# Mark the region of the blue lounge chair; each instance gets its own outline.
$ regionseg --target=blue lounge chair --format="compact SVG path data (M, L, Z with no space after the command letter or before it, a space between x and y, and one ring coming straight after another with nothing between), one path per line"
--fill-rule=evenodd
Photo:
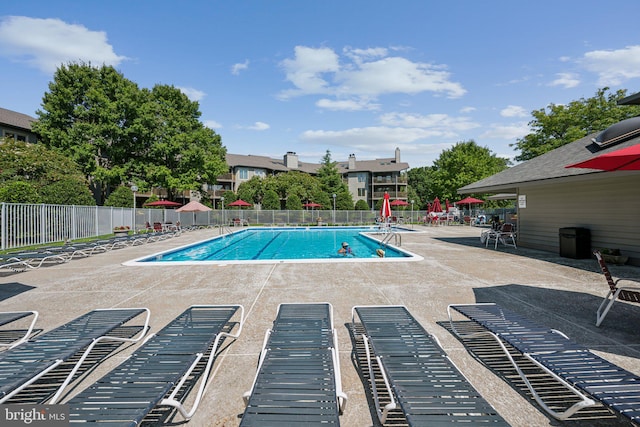
M267 331L259 360L256 376L250 391L244 394L246 406L240 426L278 427L306 425L339 425L339 415L343 412L347 397L342 391L338 357L336 332L333 325L332 306L326 302L316 304L281 304L272 328Z
M105 341L134 342L141 339L147 333L150 311L144 308L133 308L129 309L105 309L92 311L48 332L42 334L13 348L0 353L0 403L3 403L63 363L75 356L81 354L68 376L64 379L52 401L56 399L73 378L95 346ZM122 338L109 335L113 330L145 312L146 314L145 325L137 337L129 338Z
M637 424L640 423L640 377L594 354L584 347L572 341L563 333L537 324L520 315L502 308L496 304L484 303L485 304L449 305L448 310L452 330L463 339L489 335L495 340L529 389L535 399L544 410L557 419L566 420L581 409L595 406L598 401L615 413L619 414ZM554 409L547 405L528 377L526 372L511 354L507 346L514 348L527 359L554 378L580 400L562 411ZM482 332L464 334L456 330L453 320L453 311L458 312L482 327Z
M465 423L469 425L487 424L505 426L509 425L483 397L478 393L447 356L433 336L429 335L404 306L357 306L352 308L352 322L354 326L359 322L365 332L361 337L364 341L371 388L378 418L383 425L386 421L390 411L399 408L404 414L409 426L448 425L455 423ZM378 383L379 379L386 385L386 395L391 401L382 408ZM376 372L375 365L380 366L380 374Z
M12 348L26 341L32 333L39 314L37 311L22 311L20 312L0 312L0 326L4 326L10 324L26 317L33 316L29 325L24 334L18 338L14 338L6 342L0 342L0 347Z
M213 377L212 370L219 344L224 337L237 338L241 332L244 320L244 309L241 305L225 306L214 306L202 305L190 307L156 334L151 335L135 353L123 363L67 402L69 409L70 423L88 423L112 426L136 426L157 406L168 406L176 408L185 419L189 420L195 412ZM181 402L178 394L183 392L185 383L192 380L195 368L206 363L192 409L188 410ZM228 324L239 311L240 315L239 328L235 334L229 333L229 329L236 326Z

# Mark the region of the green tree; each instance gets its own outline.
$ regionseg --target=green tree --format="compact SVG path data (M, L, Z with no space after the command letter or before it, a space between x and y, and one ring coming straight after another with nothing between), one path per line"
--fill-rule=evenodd
M287 198L285 206L286 206L286 209L291 210L301 210L302 208L302 203L300 199L297 194L292 194Z
M148 190L154 187L166 188L170 200L176 192L189 190L200 191L204 184L215 183L216 177L227 171L224 148L218 134L199 123L199 107L173 86L157 85L151 90L141 89L110 66L95 67L84 63L73 63L59 67L43 98L42 107L37 113L39 119L32 128L40 136L41 142L47 146L56 148L76 162L102 203L112 189L124 184L136 183L141 190Z
M451 149L443 150L427 173L428 185L427 190L422 190L422 194L426 194L426 198L422 199L424 203L438 197L443 202L446 198L454 202L457 198L457 189L506 169L509 163L508 159L497 157L489 148L477 146L474 140L456 143ZM410 186L418 192L418 182L412 181Z
M595 132L601 131L612 125L624 119L640 115L640 106L620 106L616 103L626 96L626 90L619 90L614 93L607 93L610 89L606 87L597 91L594 97L586 99L582 98L565 105L550 104L546 107L532 112L533 120L528 123L533 132L518 140L513 146L521 153L514 158L518 161L525 161L540 155Z
M19 181L28 182L38 194L37 203L88 205L95 205L87 183L83 175L75 163L56 150L51 150L40 144L29 144L19 141L7 140L0 144L0 185L5 185L13 181ZM20 192L26 198L19 202L26 203L33 203L35 199L30 196L26 197L30 192ZM19 201L13 195L12 200Z
M273 190L269 189L265 191L264 197L262 203L262 208L268 210L277 210L281 209L281 205L279 195Z
M133 193L130 187L126 186L120 186L111 193L105 202L104 206L121 207L133 207Z
M0 202L13 203L41 203L41 198L36 187L33 183L22 180L14 180L0 184Z
M337 167L337 162L332 161L331 153L328 149L321 160L321 165L317 173L317 177L320 182L322 191L329 197L330 205L331 209L333 209L333 194L336 194L336 198L335 202L337 210L351 210L354 208L354 204L352 196Z
M95 200L85 181L77 179L71 178L64 178L41 187L40 192L42 199L42 203L64 205L77 205L88 206L95 205Z
M355 205L355 210L369 210L370 208L368 204L365 200L364 200L361 199L357 201Z
M261 204L262 200L264 196L265 186L265 181L258 176L254 175L252 178L247 181L242 182L238 187L237 194L238 198L254 204Z
M186 95L173 86L156 85L150 93L150 104L149 108L152 112L152 131L149 137L148 156L145 171L145 178L150 186L166 188L169 199L173 199L176 193L189 190L198 191L206 184L216 182L216 177L229 170L225 160L226 149L222 146L220 136L210 129L205 127L199 120L200 115L198 103L190 101Z

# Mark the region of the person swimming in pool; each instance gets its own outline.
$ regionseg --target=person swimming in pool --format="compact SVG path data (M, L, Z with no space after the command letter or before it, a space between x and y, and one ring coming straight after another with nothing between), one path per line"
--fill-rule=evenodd
M343 241L341 246L342 246L338 251L338 253L343 255L344 256L350 255L354 255L352 250L348 243Z

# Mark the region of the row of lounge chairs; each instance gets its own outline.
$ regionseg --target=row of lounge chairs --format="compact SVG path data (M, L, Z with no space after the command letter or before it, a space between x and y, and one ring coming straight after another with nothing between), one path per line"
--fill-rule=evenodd
M215 357L223 339L240 336L244 321L244 309L238 305L224 306L192 306L143 343L128 359L68 401L70 422L84 422L106 425L137 425L157 407L175 408L187 421L194 414L212 380ZM371 394L380 423L385 424L392 412L401 414L403 424L412 426L441 425L454 423L508 425L504 418L482 397L449 358L436 339L426 331L404 306L357 306L352 309L351 334L366 356L358 363ZM448 306L450 328L465 343L480 336L490 336L502 350L542 408L557 419L565 420L582 409L594 406L597 402L632 423L640 424L640 377L605 360L556 331L536 324L495 304L457 304ZM333 308L327 303L308 304L280 304L272 327L266 333L253 384L244 395L246 408L240 422L240 426L339 425L348 398L342 389L336 330L333 324ZM97 343L105 341L138 342L148 330L149 312L143 308L95 310L60 327L0 353L0 403L6 402L64 362L78 360L48 403L62 402L63 392ZM540 375L520 366L524 358L555 379L579 399L562 411L544 401L530 377ZM142 315L146 319L138 333L129 338L116 336L113 330ZM198 384L191 410L184 406L185 394ZM469 333L459 323L473 323L478 328ZM454 313L465 317L465 322L454 321Z
M31 251L21 251L9 252L0 256L0 271L19 272L39 268L45 266L65 263L77 258L83 258L117 249L160 241L181 234L181 229L177 228L170 231L145 233L115 237L88 242L67 243L61 246L49 246Z

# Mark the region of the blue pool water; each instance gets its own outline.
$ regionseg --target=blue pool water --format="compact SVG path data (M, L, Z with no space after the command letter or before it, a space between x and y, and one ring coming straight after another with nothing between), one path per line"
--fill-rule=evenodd
M238 232L222 236L136 260L137 263L176 262L256 261L279 260L361 259L380 259L376 252L381 246L378 241L362 233L376 233L376 228L366 227L312 227L308 228L248 228ZM413 254L390 247L384 247L385 259L396 258L405 259L415 257ZM348 242L353 254L347 256L337 253L343 241Z

